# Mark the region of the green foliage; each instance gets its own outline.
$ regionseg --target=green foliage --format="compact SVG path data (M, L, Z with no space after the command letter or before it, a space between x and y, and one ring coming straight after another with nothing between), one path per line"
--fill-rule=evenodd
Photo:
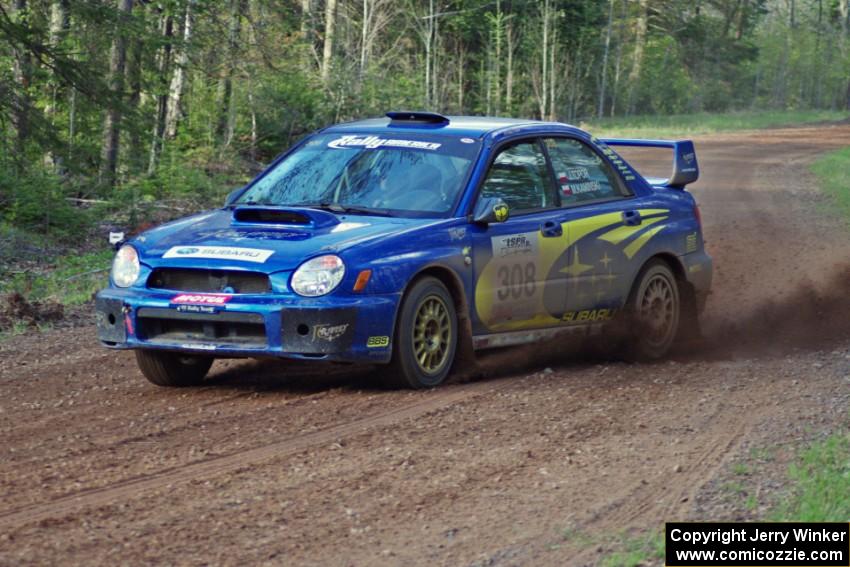
M52 300L66 306L83 304L91 300L92 296L96 291L105 287L108 281L108 271L114 251L106 249L86 254L73 254L59 257L35 268L15 270L7 273L0 272L0 295L11 293L19 293L28 301Z
M663 562L665 550L664 534L660 532L653 532L635 537L624 538L618 545L618 550L602 558L599 564L602 567L636 567L653 563Z
M836 2L797 2L793 17L785 0L648 1L551 0L547 2L464 0L430 3L414 0L338 2L334 40L325 36L325 1L310 2L312 13L301 13L301 4L276 0L172 0L128 3L22 0L0 6L0 220L59 239L82 230L90 216L133 225L170 207L210 206L303 136L330 123L382 114L392 108L422 108L456 114L496 114L579 122L599 113L614 118L591 121L591 128L635 135L691 134L844 117L837 110L848 106L847 78L850 74L850 34ZM66 198L110 201L110 206L87 213ZM111 55L121 48L125 56L123 69ZM115 172L109 167L111 155L118 155ZM771 112L728 113L753 108ZM116 136L107 137L113 119Z
M847 177L847 172L850 168L850 146L827 154L821 157L812 164L811 169L818 179L820 186L831 199L830 209L837 212L850 222L850 182Z
M58 177L38 168L34 168L22 175L9 169L0 168L0 215L0 222L5 222L42 235L59 239L78 234L89 222L88 211L72 205L67 198L74 193L73 187L61 183Z
M679 115L655 116L648 115L596 120L581 123L581 127L586 128L598 137L620 137L673 138L727 131L759 129L829 121L847 120L849 113L844 111L816 110L804 111L751 111L720 114L702 113Z
M687 108L688 102L694 89L692 81L682 63L679 46L672 37L660 37L651 39L648 43L646 53L645 70L640 80L638 88L638 107L645 109L646 114L659 115L680 114L693 109Z
M850 442L850 433L835 433L826 439L814 444L803 452L798 463L791 467L788 475L795 483L790 497L774 512L772 520L779 521L824 522L843 522L850 518Z

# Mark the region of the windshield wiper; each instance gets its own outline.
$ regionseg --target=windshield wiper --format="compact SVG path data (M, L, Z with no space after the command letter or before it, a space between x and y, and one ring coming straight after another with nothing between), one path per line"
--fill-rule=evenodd
M300 206L328 211L339 214L360 214L378 216L394 216L384 210L358 206L347 205L343 205L339 203L323 202L316 203L301 203L292 206Z

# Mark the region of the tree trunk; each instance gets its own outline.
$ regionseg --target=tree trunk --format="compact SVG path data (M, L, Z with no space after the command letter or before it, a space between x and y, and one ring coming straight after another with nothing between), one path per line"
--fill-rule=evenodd
M68 7L67 0L53 0L51 7L48 42L51 48L56 49L60 46L63 36L69 29ZM56 75L55 71L51 71L49 82L50 94L50 99L44 110L45 118L51 125L55 125L56 111L60 94L60 80ZM48 149L45 156L46 165L55 169L59 169L61 160L52 149Z
M168 96L167 97L168 79L171 63L171 58L173 31L173 19L170 15L162 14L160 18L160 33L163 38L163 44L156 55L157 74L159 85L159 93L156 98L156 111L154 119L148 169L148 175L153 175L156 171L162 146L162 140L164 135Z
M133 0L118 0L119 22L112 44L110 56L109 88L112 98L104 120L100 175L100 182L108 186L114 186L117 166L120 138L121 107L123 103L127 37L121 26L132 11Z
M16 131L15 146L15 160L22 165L27 140L30 134L30 118L31 98L29 92L32 75L32 63L30 54L24 46L17 44L14 51L13 75L19 91L13 98L13 123ZM29 11L26 0L14 0L13 7L13 16L16 22L22 25L28 25Z
M323 84L327 86L329 81L332 62L335 34L335 21L337 0L326 0L325 13L325 25L321 79Z
M605 40L601 73L602 73L601 84L598 104L597 117L602 119L604 112L604 105L607 83L607 73L610 44L613 20L613 8L614 0L609 0L609 12Z
M192 36L192 9L194 0L187 0L184 19L182 40L182 44L177 55L169 89L166 111L164 138L170 140L176 137L181 111L182 94L184 89L186 70L189 61L188 53Z
M545 119L548 99L547 93L548 83L548 52L550 5L549 0L544 0L542 18L542 45L540 91L538 98L539 111L541 120Z
M362 10L361 33L360 52L358 74L358 84L362 84L365 74L368 58L369 29L370 19L369 0L362 0Z
M241 31L241 22L245 7L243 0L230 0L230 19L228 31L228 42L223 72L219 81L217 97L219 115L216 130L217 139L221 142L223 148L230 144L232 135L232 108L233 78L235 71Z
M134 37L130 48L127 66L126 78L129 88L128 107L132 109L135 116L138 116L138 111L141 105L142 95L143 51L144 47L142 37ZM129 156L132 170L137 171L144 168L143 145L141 133L134 119L128 129L129 137L129 151L125 153Z
M642 70L642 65L646 42L647 25L648 17L648 0L639 0L639 7L635 30L635 40L632 61L632 67L628 76L629 86L627 112L630 114L634 112L634 97L636 89L639 84Z
M506 30L507 51L506 72L506 86L505 107L508 115L512 117L513 84L514 80L513 71L513 65L514 43L515 39L512 25L509 23Z
M458 114L464 114L464 94L465 88L464 81L465 59L465 49L463 45L459 43L457 60L458 72Z

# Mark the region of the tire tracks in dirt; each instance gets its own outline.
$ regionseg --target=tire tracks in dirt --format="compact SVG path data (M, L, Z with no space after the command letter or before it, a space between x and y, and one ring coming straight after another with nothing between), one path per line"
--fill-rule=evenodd
M84 490L46 502L20 508L0 514L0 530L7 530L25 525L50 519L63 518L85 509L106 506L114 502L138 497L148 492L188 483L200 478L207 479L216 476L235 472L277 458L288 456L330 441L354 436L424 415L510 385L510 380L489 380L470 383L427 393L425 399L400 406L379 414L335 425L316 431L293 436L277 442L221 456L210 458L113 483L103 487Z

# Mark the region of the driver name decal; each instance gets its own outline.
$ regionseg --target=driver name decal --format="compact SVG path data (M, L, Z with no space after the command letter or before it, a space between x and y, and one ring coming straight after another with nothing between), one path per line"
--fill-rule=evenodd
M399 139L385 139L374 136L345 135L327 143L328 147L337 149L349 147L360 147L370 149L385 147L418 149L429 150L438 150L442 145L438 143Z
M272 250L236 247L212 246L176 246L171 248L163 254L163 258L196 258L213 259L236 260L257 263L264 263L275 252Z

